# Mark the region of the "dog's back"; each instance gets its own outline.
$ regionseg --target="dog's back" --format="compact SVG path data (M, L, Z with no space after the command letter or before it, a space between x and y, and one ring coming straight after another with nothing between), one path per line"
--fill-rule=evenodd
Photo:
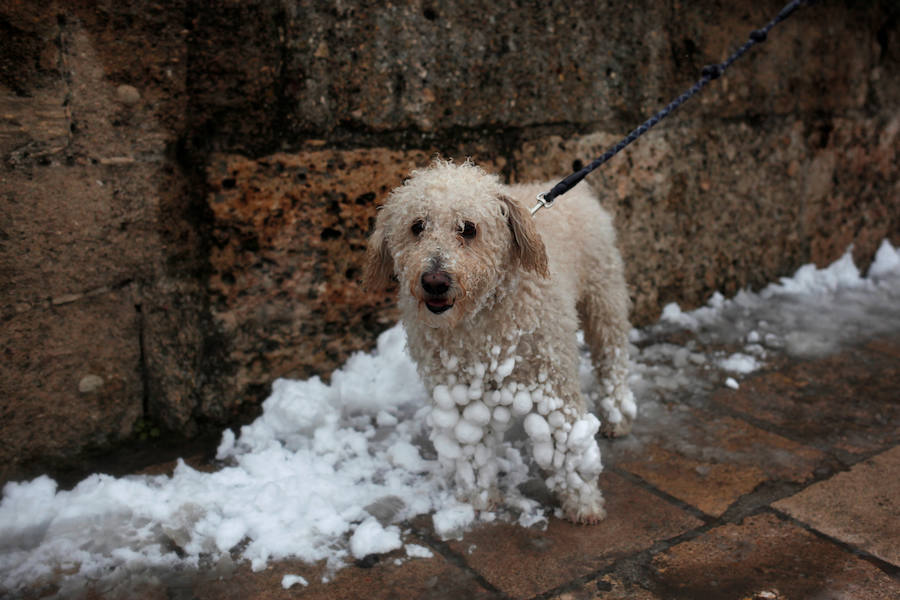
M589 347L598 378L607 389L606 396L612 400L610 405L601 407L606 416L603 426L608 435L620 436L628 433L635 414L633 399L627 387L627 337L629 329L630 301L624 274L624 265L616 246L616 237L611 216L602 206L593 189L583 183L557 199L552 208L540 210L535 216L536 226L547 250L550 278L547 293L563 302L568 298L575 298L581 328ZM535 205L537 194L550 189L554 182L508 186L508 194L528 210Z

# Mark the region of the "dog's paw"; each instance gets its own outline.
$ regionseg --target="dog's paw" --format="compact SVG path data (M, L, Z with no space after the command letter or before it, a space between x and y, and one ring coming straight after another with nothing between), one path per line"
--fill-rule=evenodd
M632 425L637 413L636 405L631 391L626 388L609 395L600 401L599 406L602 421L601 426L601 433L607 437L623 437L631 432Z
M603 436L610 438L615 438L627 436L631 432L633 423L632 419L622 418L616 423L611 423L607 418L601 425L600 431Z
M606 518L606 512L604 506L604 501L600 490L593 486L574 493L564 492L561 496L563 513L566 519L576 524L589 525L594 525Z

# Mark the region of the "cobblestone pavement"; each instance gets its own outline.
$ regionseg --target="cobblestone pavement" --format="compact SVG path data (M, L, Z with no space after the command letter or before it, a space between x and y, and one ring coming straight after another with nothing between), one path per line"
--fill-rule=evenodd
M662 427L651 415L638 423L631 437L602 443L606 468L600 479L610 516L597 526L577 526L552 517L544 530L502 523L480 524L457 540L442 541L434 534L429 516L404 524L413 534L406 540L430 548L433 557L407 559L402 550L347 567L323 584L323 567L288 561L276 563L256 574L240 562L223 577L217 572L173 575L168 582L126 590L132 598L263 599L273 598L344 599L443 599L494 598L579 600L584 599L900 599L900 356L900 340L882 336L816 360L775 358L735 389L724 387L656 407L665 413ZM286 574L301 575L309 585L281 586ZM93 597L109 597L112 592L95 590Z

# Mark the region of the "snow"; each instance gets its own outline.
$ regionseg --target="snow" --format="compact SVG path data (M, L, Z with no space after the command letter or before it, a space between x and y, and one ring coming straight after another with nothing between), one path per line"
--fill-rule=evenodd
M431 410L431 417L433 424L443 429L451 429L456 425L459 419L459 412L454 408L450 409L446 409L436 406Z
M407 554L410 558L430 558L433 556L433 552L425 546L410 543L405 545L405 549Z
M442 539L449 539L460 536L475 520L475 512L471 505L464 503L452 502L435 512L432 519L435 531Z
M288 574L283 576L281 584L283 589L288 589L295 585L299 584L305 587L308 586L308 581L303 577L298 575Z
M498 406L494 408L492 415L492 420L495 425L495 427L499 425L501 426L506 424L510 421L511 417L509 409L504 406Z
M523 390L516 393L512 400L513 412L517 415L524 415L530 412L533 404L532 397L528 391Z
M496 368L495 377L496 375L496 381L501 382L507 377L511 374L515 366L515 358L516 357L512 356L508 358Z
M468 386L461 384L457 384L452 387L450 394L456 404L461 405L466 405L469 400L469 390Z
M874 279L884 279L897 276L896 275L900 270L900 253L897 249L893 248L887 240L884 240L879 247L874 260L868 271L868 277Z
M467 421L479 426L483 426L490 422L491 418L491 411L484 403L476 401L466 406L463 413L463 418Z
M455 403L446 385L441 384L435 386L432 393L433 400L435 405L440 408L448 411L454 409Z
M357 527L350 539L350 548L354 558L361 559L368 555L385 553L402 547L399 528L395 526L384 527L373 517L369 517Z
M536 413L529 413L524 420L524 428L529 437L536 442L548 442L551 438L551 431L548 422L540 415Z
M461 444L475 444L480 441L484 433L484 428L477 424L471 422L465 419L461 419L456 425L453 430L457 441Z
M718 361L719 366L724 370L734 373L743 374L748 374L760 368L761 364L754 357L744 353L736 352L725 358Z
M187 569L228 570L233 560L248 562L255 571L287 557L326 562L325 577L359 557L404 549L408 559L431 556L430 549L407 542L402 524L417 515L431 514L437 535L457 538L476 522L503 519L529 527L546 523L547 506L514 491L534 477L531 455L540 466L566 459L570 486L601 469L595 434L600 423L594 418L564 419L560 400L515 387L514 358L496 364L499 347L488 349L485 365L503 388L489 394L476 385L437 386L429 397L405 348L405 333L399 325L380 335L375 352L354 354L327 384L317 377L302 381L276 380L259 419L235 432L226 429L217 451L218 471L201 473L180 460L172 475L116 477L94 473L70 490L61 490L50 477L5 484L0 505L0 596L14 596L42 582L59 586L59 596L84 589L85 582L134 580ZM768 356L781 352L802 357L822 355L869 334L900 330L900 253L885 241L865 277L853 263L849 253L827 268L806 267L756 293L744 290L728 300L718 293L702 308L690 312L670 303L657 324L629 333L633 367L628 380L637 400L638 423L661 423L683 414L679 403L701 389L739 388L741 378L766 366ZM510 440L497 448L503 508L478 512L457 500L434 451L452 459L462 458L462 446L479 442L486 423L498 430L510 427ZM579 376L586 394L594 405L605 400L585 356ZM668 332L690 329L692 340L682 345L666 342ZM307 584L300 576L287 575L281 585ZM636 443L634 435L612 444Z

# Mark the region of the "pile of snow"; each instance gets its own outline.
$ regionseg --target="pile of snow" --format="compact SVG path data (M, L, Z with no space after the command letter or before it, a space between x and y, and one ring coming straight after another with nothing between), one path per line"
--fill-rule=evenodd
M659 323L639 331L632 331L632 341L641 348L633 348L632 360L634 367L630 382L640 400L681 390L695 391L721 384L735 389L740 385L736 376L748 374L762 367L769 352L783 352L795 358L812 358L829 354L852 342L881 332L900 331L900 253L885 239L879 248L866 276L862 275L853 262L850 251L830 266L820 269L812 265L803 266L790 278L784 278L759 292L741 291L731 300L716 292L705 306L687 313L674 303L664 307ZM689 330L694 338L685 347L663 343L649 343L677 330ZM700 346L742 347L739 352L705 354L695 351ZM725 371L719 379L709 376L709 370Z
M331 571L366 555L405 548L405 559L432 556L429 549L408 542L404 523L416 515L431 514L438 535L456 537L478 520L509 519L528 526L545 522L545 507L523 495L511 494L501 513L477 512L457 501L441 474L425 424L432 407L405 349L405 332L398 326L382 334L374 353L354 355L326 384L316 377L305 381L277 380L259 418L236 434L226 430L216 456L224 466L214 473L199 472L180 461L172 476L89 477L70 490L62 490L48 477L6 484L0 504L0 596L51 583L60 586L60 595L83 589L86 582L100 583L189 569L228 570L232 557L249 562L256 571L271 561L289 557L326 562ZM867 277L862 277L848 254L826 269L805 268L758 293L741 292L731 300L716 294L707 306L689 313L669 304L659 324L631 333L633 369L630 381L639 405L679 390L699 390L704 386L739 385L738 378L763 366L768 353L783 350L804 356L827 352L870 332L900 330L900 254L885 241ZM507 489L514 490L534 474L524 445L527 437L544 441L548 422L531 416L518 440L514 436L505 449ZM699 341L682 346L652 341L679 327L690 329ZM586 357L581 370L584 391L597 401L600 396ZM713 345L736 347L741 350L708 354L699 348ZM308 584L301 576L289 575L282 582L283 587ZM593 435L598 424L586 421L583 429Z

